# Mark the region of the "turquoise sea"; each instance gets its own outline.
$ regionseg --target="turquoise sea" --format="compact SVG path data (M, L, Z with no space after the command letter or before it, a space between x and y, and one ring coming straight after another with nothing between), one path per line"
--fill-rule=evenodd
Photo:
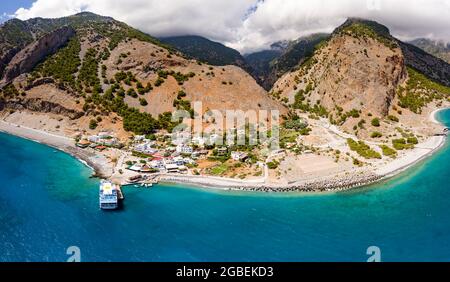
M124 188L126 198L123 211L103 212L98 209L98 180L89 178L91 171L72 157L43 145L0 133L0 261L67 261L66 249L75 245L81 250L81 261L367 261L366 249L370 246L380 247L382 261L450 261L450 143L432 157L394 179L361 190L324 195L276 195L212 191L173 185L160 185L152 189ZM450 110L439 112L439 119L450 125Z

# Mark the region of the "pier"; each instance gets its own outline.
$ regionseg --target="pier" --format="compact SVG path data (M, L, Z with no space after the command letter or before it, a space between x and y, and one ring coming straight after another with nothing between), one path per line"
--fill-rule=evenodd
M123 201L124 199L124 195L121 188L121 185L117 185L116 188L118 195L118 199Z

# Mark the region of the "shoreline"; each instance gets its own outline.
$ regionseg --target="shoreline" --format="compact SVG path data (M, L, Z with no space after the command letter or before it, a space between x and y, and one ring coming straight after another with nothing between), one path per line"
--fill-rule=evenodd
M97 163L94 159L98 157L97 155L80 149L76 147L74 141L70 138L63 136L50 133L44 131L10 123L0 120L0 132L11 135L45 145L70 155L93 171L92 177L107 178L112 174L106 169L101 166L100 162Z
M304 193L313 193L336 192L351 190L360 188L391 179L395 177L430 157L444 147L447 138L443 136L432 136L425 142L420 144L401 158L390 162L384 169L377 169L371 172L361 173L357 176L353 175L349 177L339 178L338 175L334 175L320 179L284 185L269 184L263 183L259 184L246 181L205 176L177 175L169 175L163 174L159 175L162 183L173 184L186 184L200 188L220 190L258 192L283 193L293 193L297 192ZM437 121L435 116L439 112L450 108L441 108L431 112L429 116L429 121L444 126L441 122ZM431 143L428 148L419 147L424 145L427 146L427 142Z
M266 183L264 179L242 180L208 176L202 176L171 174L153 174L162 183L187 185L202 188L226 191L237 191L283 193L317 193L345 191L363 187L392 178L433 155L446 144L446 136L433 136L410 151L400 158L395 160L380 168L358 170L351 174L344 172L314 179L279 185L275 183ZM72 139L67 137L50 133L40 130L14 124L0 120L0 132L16 136L46 145L71 155L93 171L93 177L110 178L113 174L113 168L105 167L108 162L104 156L100 154L86 151L77 147ZM438 112L450 108L436 109L429 116L430 121L442 125L435 117Z

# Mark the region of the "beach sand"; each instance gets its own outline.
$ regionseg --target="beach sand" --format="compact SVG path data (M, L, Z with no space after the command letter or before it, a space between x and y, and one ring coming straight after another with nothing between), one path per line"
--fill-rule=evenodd
M104 155L91 152L76 147L74 139L64 136L50 133L40 130L14 124L3 121L0 121L0 131L9 134L44 144L56 148L73 156L94 170L96 176L104 178L107 178L111 176L113 167L111 163Z

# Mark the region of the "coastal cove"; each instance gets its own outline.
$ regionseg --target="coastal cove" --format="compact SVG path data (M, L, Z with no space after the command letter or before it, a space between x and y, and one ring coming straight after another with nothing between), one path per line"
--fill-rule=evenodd
M163 184L150 189L125 187L126 202L123 210L115 212L102 212L98 210L98 179L90 178L91 170L69 155L44 145L1 133L0 163L2 183L0 189L0 261L67 261L66 249L74 245L81 249L81 261L367 261L366 249L370 246L379 246L383 261L450 261L450 248L447 235L450 231L450 215L448 211L450 192L448 182L450 178L450 146L448 141L438 152L391 179L367 187L345 192L322 194L273 194L201 189L178 184ZM450 110L437 112L437 119L450 126Z

